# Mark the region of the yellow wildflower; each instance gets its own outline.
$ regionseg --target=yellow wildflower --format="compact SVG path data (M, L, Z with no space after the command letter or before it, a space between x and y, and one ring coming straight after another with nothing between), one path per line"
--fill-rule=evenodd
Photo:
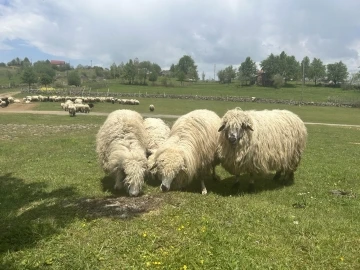
M200 263L203 264L204 262L203 258L201 261L200 259Z
M340 260L343 261L344 261L344 257L340 257Z
M183 270L187 270L187 266L185 264L182 268Z
M143 233L142 237L143 235L143 237L147 237L147 233L145 233L147 232Z
M152 264L150 262L146 262L146 266L148 267Z

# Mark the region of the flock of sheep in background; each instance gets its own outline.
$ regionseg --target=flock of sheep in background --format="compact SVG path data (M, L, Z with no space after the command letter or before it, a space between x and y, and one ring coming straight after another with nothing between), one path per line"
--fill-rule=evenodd
M302 120L292 112L285 110L244 111L239 107L226 112L222 118L212 111L206 110L195 110L178 118L170 129L161 119L153 118L144 118L137 112L130 110L117 110L109 114L96 137L96 150L99 162L105 173L111 175L115 180L115 189L125 188L130 196L137 196L141 193L145 178L159 179L161 191L183 188L195 179L200 180L202 195L207 193L204 180L209 177L216 179L215 166L220 164L230 173L236 176L237 182L241 174L250 174L251 179L249 189L253 190L253 175L258 174L276 172L274 179L278 179L284 174L284 181L293 181L294 173L298 166L307 141L307 130Z

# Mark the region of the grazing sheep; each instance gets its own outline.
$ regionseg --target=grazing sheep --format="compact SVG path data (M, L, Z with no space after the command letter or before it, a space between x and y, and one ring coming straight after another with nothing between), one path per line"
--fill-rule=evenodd
M115 189L120 189L125 185L130 196L138 196L142 188L144 182L144 178L147 167L146 148L148 141L143 118L139 113L129 110L116 110L108 115L107 119L101 127L96 137L96 150L102 169L107 173L115 177Z
M152 103L149 107L149 109L152 113L155 109L155 108L153 104Z
M90 103L88 104L90 108L93 108L95 105L92 103Z
M212 111L206 110L195 110L178 118L171 129L169 138L165 141L153 155L153 164L149 171L153 174L155 173L161 178L162 182L160 187L162 191L166 191L170 189L171 183L176 189L182 187L188 184L195 178L201 179L202 195L207 193L203 177L209 175L211 168L215 178L215 166L217 163L216 154L216 150L218 143L219 134L217 131L221 123L220 117Z
M148 144L147 149L148 155L152 155L166 139L168 139L170 133L170 129L168 125L166 125L164 121L162 119L158 118L146 118L144 121L145 129L148 135Z
M5 108L3 107L7 107L9 103L8 99L4 99L6 100L0 100L0 107Z
M68 111L70 116L75 116L76 114L76 109L75 104L69 104L67 108Z
M229 172L237 177L236 178L238 183L240 173L245 173L254 174L276 172L274 179L279 179L283 172L285 175L285 180L293 182L294 172L297 168L306 145L307 135L307 130L302 120L292 112L285 110L242 111L240 107L226 112L222 119L222 123L219 129L220 135L218 153L222 166ZM254 182L251 178L249 188L251 191L254 187Z

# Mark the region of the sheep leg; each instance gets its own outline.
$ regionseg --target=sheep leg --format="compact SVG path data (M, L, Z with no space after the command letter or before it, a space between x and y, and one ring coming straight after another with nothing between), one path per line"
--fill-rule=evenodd
M217 175L216 174L215 167L217 166L213 165L212 168L212 177L214 181L219 182L221 180L219 176Z
M248 191L249 193L253 193L255 192L255 188L253 174L250 174L250 178L249 182Z
M235 177L235 182L232 186L232 188L239 188L240 184L240 177L241 176L237 175Z
M206 195L207 194L207 190L203 179L202 178L201 183L202 195Z
M123 180L125 177L123 173L124 172L118 171L116 171L115 176L115 182L114 189L117 190L118 190L122 189L123 185Z
M294 182L294 171L288 171L285 173L284 184L289 185L293 184Z
M273 181L278 181L280 179L282 171L280 170L281 171L276 171L276 173L274 177L273 176Z

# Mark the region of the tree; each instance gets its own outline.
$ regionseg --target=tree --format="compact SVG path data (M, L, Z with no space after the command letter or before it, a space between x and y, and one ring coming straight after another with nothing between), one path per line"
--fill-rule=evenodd
M225 83L225 71L223 70L219 70L217 73L218 78L220 83Z
M158 77L158 74L154 71L150 73L149 77L149 81L153 82L157 81Z
M47 74L51 79L53 81L56 75L56 72L52 67L49 61L36 61L33 66L35 71L40 77L45 74Z
M21 75L21 80L23 83L27 83L29 87L30 90L31 86L31 85L37 82L37 76L36 72L35 72L33 67L25 67Z
M41 84L42 84L46 87L48 85L52 83L52 78L47 74L43 74L40 76L40 80Z
M273 78L273 76L280 73L279 62L277 57L274 56L276 55L270 54L267 58L260 63L260 65L263 71L267 74L268 78Z
M98 66L94 66L95 73L97 77L103 77L104 75L104 70L103 68Z
M320 59L314 58L310 65L309 76L309 78L313 79L315 83L315 85L317 84L317 80L321 78L325 77L326 73L326 68L325 66Z
M305 78L310 78L310 60L308 56L305 56L302 61L300 66L301 68L300 74L301 74L303 82L304 85L305 83Z
M185 80L186 76L186 74L182 71L178 71L177 76L178 80L182 83L180 84L183 85L183 81Z
M118 68L116 64L114 62L110 67L110 73L112 78L114 79L119 77Z
M6 67L6 63L2 62L0 62L0 67Z
M226 67L224 71L225 73L225 82L230 83L231 83L232 79L234 79L236 76L236 72L232 65L231 65L227 67Z
M137 70L136 67L131 59L130 59L128 63L125 64L123 72L123 78L128 81L129 84L132 84L134 82Z
M244 62L242 62L238 70L239 72L239 78L242 80L244 80L246 85L247 85L247 82L253 80L256 75L257 70L256 67L256 63L253 61L252 61L250 57L247 57Z
M81 85L81 79L79 73L75 70L68 72L68 76L67 77L68 81L68 85L72 85L79 86Z
M30 61L26 56L22 62L21 60L21 66L24 67L31 66L31 62Z
M197 66L195 64L194 60L188 55L184 55L179 61L177 65L176 64L175 69L177 73L181 72L184 73L185 77L186 78L190 79L197 80L199 79L197 70Z
M153 62L151 68L152 72L155 72L159 77L161 73L161 68L158 64L154 63Z
M327 76L329 80L331 80L336 84L339 82L346 80L346 79L348 75L347 66L340 61L333 64L328 64L327 67Z

